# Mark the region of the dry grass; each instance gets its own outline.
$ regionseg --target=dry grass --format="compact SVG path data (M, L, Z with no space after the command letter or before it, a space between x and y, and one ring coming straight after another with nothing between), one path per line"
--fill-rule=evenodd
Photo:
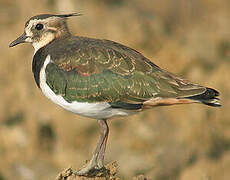
M73 34L114 40L134 48L140 51L160 66L195 82L218 89L221 93L223 107L218 109L197 105L192 105L157 108L131 117L114 120L110 122L111 130L107 151L106 162L116 160L119 165L119 176L125 180L138 174L144 174L149 178L160 180L166 179L195 180L218 179L227 180L230 176L230 112L230 85L229 81L230 73L230 4L228 0L194 0L190 1L178 0L157 1L141 0L96 0L92 1L70 0L44 0L40 1L30 0L12 1L0 0L0 30L1 34L0 87L1 96L0 111L0 180L16 179L23 180L41 180L54 179L61 170L70 166L78 168L90 157L98 138L99 132L96 121L71 114L58 107L44 97L35 85L31 70L31 58L34 50L28 45L22 45L12 49L8 48L9 43L22 33L25 21L31 16L41 13L83 12L84 16L70 19L70 27Z

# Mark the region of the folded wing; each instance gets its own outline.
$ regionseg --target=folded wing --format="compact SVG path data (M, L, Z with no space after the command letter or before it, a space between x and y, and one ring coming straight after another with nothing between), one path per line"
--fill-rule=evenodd
M117 43L110 41L76 37L71 38L73 39L67 39L64 47L58 42L52 43L48 49L47 54L50 54L53 62L48 65L46 69L47 83L54 92L63 96L63 98L69 102L75 101L82 102L108 102L114 107L130 109L138 109L142 108L142 105L150 106L159 100L172 100L179 99L182 103L182 99L187 99L187 103L199 101L197 98L186 98L189 97L197 97L206 92L207 88L196 84L191 83L161 69L145 57L140 53L132 49ZM51 50L55 48L57 53L53 54ZM166 102L165 105L173 104L173 100L170 103Z

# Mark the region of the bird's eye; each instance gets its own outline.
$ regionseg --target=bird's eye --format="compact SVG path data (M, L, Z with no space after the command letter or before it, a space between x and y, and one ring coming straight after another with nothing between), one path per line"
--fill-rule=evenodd
M35 28L37 30L42 30L43 28L43 24L40 24L40 23L36 25Z

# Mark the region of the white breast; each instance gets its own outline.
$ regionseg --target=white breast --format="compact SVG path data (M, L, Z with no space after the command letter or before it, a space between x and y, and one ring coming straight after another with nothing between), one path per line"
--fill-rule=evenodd
M125 116L130 114L120 109L112 109L108 103L97 103L79 102L75 101L71 103L67 102L61 95L56 95L50 88L47 84L46 81L46 75L45 70L47 65L52 62L50 55L48 55L40 72L40 87L45 96L58 105L62 107L67 110L80 115L97 119L105 119L110 118L114 116Z

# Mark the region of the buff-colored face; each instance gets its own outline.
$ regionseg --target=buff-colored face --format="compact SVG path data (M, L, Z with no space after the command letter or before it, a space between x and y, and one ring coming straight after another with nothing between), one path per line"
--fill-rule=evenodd
M32 44L35 50L36 51L50 42L66 33L68 33L68 30L66 24L65 19L58 17L52 16L54 17L50 17L43 19L36 19L36 18L28 20L25 25L25 29L23 34L9 45L12 47L18 44L27 42Z
M44 20L40 20L34 19L27 22L25 28L25 34L27 38L24 40L27 42L32 43L32 44L35 49L35 50L47 44L55 38L58 31L58 25L57 27L58 22L57 18L55 18L51 17Z

